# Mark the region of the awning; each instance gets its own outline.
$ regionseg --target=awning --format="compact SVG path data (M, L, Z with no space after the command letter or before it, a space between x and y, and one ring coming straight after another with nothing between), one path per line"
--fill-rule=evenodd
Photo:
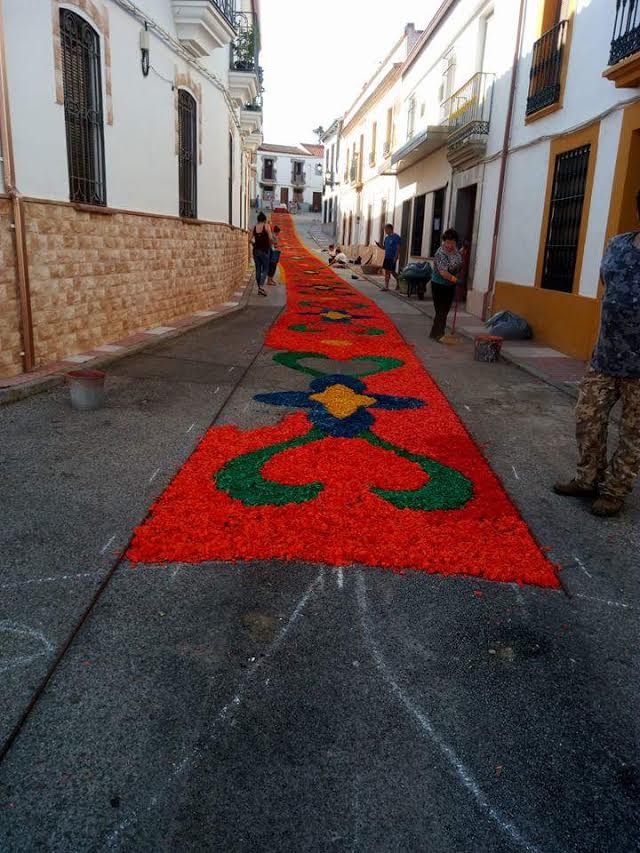
M430 126L413 138L401 148L394 152L391 158L391 165L386 174L396 174L403 171L428 156L435 151L447 144L449 128L440 126Z

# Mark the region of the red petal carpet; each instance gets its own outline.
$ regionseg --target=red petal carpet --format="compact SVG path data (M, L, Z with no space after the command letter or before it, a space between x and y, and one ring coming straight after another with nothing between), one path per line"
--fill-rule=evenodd
M556 567L548 560L456 414L386 314L307 251L298 239L290 216L278 216L288 297L287 309L271 329L266 342L278 360L278 371L287 368L309 374L309 390L260 394L254 405L286 406L297 411L284 417L276 426L247 431L232 427L213 427L150 511L149 519L137 530L127 558L146 563L264 559L301 560L338 565L357 563L400 571L417 570L447 575L466 574L490 580L558 587ZM335 373L332 359L363 366L346 377Z

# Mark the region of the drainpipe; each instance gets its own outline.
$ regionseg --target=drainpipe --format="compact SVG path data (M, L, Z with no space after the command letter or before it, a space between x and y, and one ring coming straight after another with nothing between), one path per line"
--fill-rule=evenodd
M23 368L25 372L32 370L35 364L33 331L28 268L24 208L22 198L16 187L15 172L6 67L4 22L2 0L0 0L0 147L3 159L5 192L11 199L16 263L21 325Z
M502 151L493 235L490 265L488 281L489 287L485 295L483 309L483 319L486 320L491 310L494 296L498 245L500 230L504 191L506 180L506 172L513 118L518 69L520 58L522 36L526 4L526 0L520 0L519 16L511 76L508 107Z

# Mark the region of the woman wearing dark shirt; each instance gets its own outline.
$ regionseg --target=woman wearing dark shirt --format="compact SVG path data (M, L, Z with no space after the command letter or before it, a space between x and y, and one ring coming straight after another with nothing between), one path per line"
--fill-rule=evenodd
M264 286L269 270L270 257L272 242L272 232L265 214L261 212L257 217L257 224L254 228L252 234L253 252L259 296L267 296Z
M435 314L434 320L430 335L432 339L439 341L445 335L447 318L453 302L456 288L463 265L463 258L457 246L458 242L458 233L452 229L448 229L443 233L441 246L437 251L434 257L434 269L432 277L432 291Z

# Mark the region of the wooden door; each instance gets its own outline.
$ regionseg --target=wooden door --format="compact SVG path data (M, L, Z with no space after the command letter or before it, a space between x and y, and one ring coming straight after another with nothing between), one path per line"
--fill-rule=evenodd
M318 212L321 210L322 202L322 192L313 192L313 196L312 207L313 212Z
M289 188L287 187L282 187L280 191L280 202L284 204L288 205L289 199Z

